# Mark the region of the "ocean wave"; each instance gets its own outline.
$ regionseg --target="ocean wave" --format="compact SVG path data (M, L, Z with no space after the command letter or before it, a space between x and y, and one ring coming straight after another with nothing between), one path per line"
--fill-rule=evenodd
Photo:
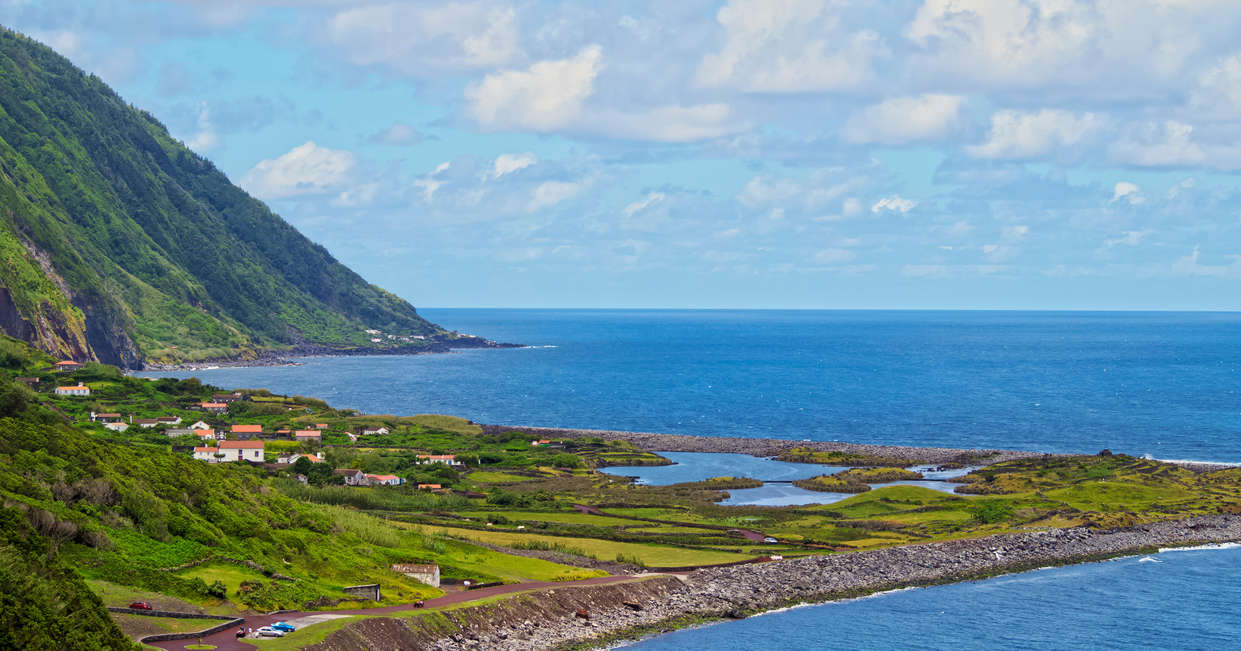
M1174 459L1164 459L1156 458L1149 454L1142 454L1141 458L1149 460L1178 464L1197 464L1214 465L1234 467L1241 467L1241 462L1208 461L1204 460Z
M1224 543L1215 543L1202 545L1183 547L1160 548L1158 553L1212 550L1224 550L1241 548L1241 543L1233 542L1226 542Z

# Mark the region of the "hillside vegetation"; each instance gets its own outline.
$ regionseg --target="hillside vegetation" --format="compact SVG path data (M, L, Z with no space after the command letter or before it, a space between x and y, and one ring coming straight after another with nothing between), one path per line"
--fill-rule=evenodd
M336 348L372 347L367 328L410 338L392 340L413 351L451 336L420 317L409 303L365 281L230 181L218 169L173 138L153 116L129 105L93 75L87 75L52 50L17 33L0 29L0 258L0 330L62 357L98 360L131 368L146 360L168 362L246 355L305 343Z

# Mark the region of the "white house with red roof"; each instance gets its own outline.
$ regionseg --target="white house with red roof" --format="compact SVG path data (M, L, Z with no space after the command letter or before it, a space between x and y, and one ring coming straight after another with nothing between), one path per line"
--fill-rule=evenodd
M265 445L263 441L226 441L218 442L218 451L224 454L222 462L242 461L259 463L264 460Z
M87 397L91 395L90 388L80 382L77 386L59 386L54 391L55 395L80 397Z
M365 476L371 485L382 485L397 486L401 485L404 481L401 477L389 474L366 474Z

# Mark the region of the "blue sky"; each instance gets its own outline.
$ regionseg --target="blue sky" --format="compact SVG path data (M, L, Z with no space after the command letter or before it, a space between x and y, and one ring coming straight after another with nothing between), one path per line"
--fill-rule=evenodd
M1241 267L1241 3L1205 0L913 0L878 3L843 0L782 0L570 2L349 2L333 0L0 0L0 22L48 43L164 122L171 132L364 277L422 306L844 308L1239 309Z

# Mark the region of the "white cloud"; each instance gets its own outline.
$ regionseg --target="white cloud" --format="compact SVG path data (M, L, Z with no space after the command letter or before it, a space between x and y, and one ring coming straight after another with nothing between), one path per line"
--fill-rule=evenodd
M527 206L528 212L535 212L541 209L551 207L575 196L584 190L587 185L583 182L573 182L547 181L534 188Z
M732 134L746 126L734 119L731 108L723 102L688 106L672 105L656 107L649 110L629 113L603 111L597 119L583 125L583 129L614 137L677 143L692 142Z
M1231 256L1234 261L1230 264L1220 264L1216 265L1204 264L1200 263L1200 246L1195 246L1190 254L1178 259L1171 267L1171 272L1177 275L1219 277L1229 277L1241 274L1241 256Z
M424 137L414 126L399 122L370 136L369 141L373 143L396 146L408 146L420 143Z
M907 213L919 204L917 201L903 198L898 195L892 195L892 196L881 198L872 205L871 210L872 213L878 213L882 211L889 211L902 213Z
M1026 225L1011 225L1003 228L1002 231L1002 236L1004 240L1012 242L1022 241L1029 234L1030 228Z
M209 107L206 101L200 101L199 110L197 121L198 132L184 143L189 148L199 153L204 153L215 147L219 141L211 120Z
M1017 159L1030 158L1050 153L1058 149L1068 148L1088 142L1106 125L1106 117L1092 113L1076 114L1065 110L1045 109L1037 112L1026 112L1010 110L999 111L992 115L990 130L987 141L980 145L967 147L967 152L974 157L992 159Z
M1153 233L1151 230L1138 230L1136 231L1125 231L1121 237L1105 240L1104 245L1105 248L1111 248L1122 245L1127 246L1138 246L1144 238Z
M991 243L987 244L982 247L983 254L986 259L991 262L1003 262L1011 259L1018 254L1019 249L1008 245Z
M957 120L964 98L958 95L924 94L918 96L892 98L857 111L847 121L841 131L842 138L849 142L861 143L901 144L939 140L946 136Z
M264 199L274 199L311 194L318 194L332 191L347 181L356 164L356 157L352 152L321 147L311 140L274 159L261 161L245 174L240 184L251 194Z
M643 211L653 205L662 202L667 196L661 192L650 192L647 196L640 200L631 203L626 206L623 211L626 217L631 217L635 214Z
M1241 54L1236 54L1217 60L1215 65L1208 69L1199 76L1197 87L1191 91L1188 104L1196 118L1204 119L1236 120L1241 112Z
M723 47L719 51L705 55L698 66L697 81L702 85L712 87L734 87L747 92L764 93L788 93L843 90L859 87L873 76L872 60L885 50L881 40L875 32L865 29L850 33L840 27L838 15L844 3L831 0L732 0L717 12L717 20L725 32Z
M1241 169L1241 146L1227 142L1221 143L1217 141L1204 142L1195 136L1195 126L1183 122L1171 120L1160 123L1141 123L1130 128L1122 138L1112 146L1110 152L1112 159L1118 162L1143 167L1208 167L1225 170Z
M538 159L531 152L527 152L520 154L501 154L495 159L490 176L493 179L497 179L507 174L513 173L530 166L536 163Z
M541 61L523 70L509 70L488 75L480 82L469 86L466 91L470 114L484 127L490 129L528 129L536 131L551 131L574 124L579 116L583 103L594 91L594 82L602 67L602 48L596 44L583 49L575 56L568 59Z
M1115 203L1122 200L1131 205L1138 205L1144 202L1145 198L1140 191L1139 186L1130 182L1121 181L1116 183L1114 187L1114 193L1109 203Z
M340 207L359 207L371 204L377 196L381 186L379 183L372 182L363 184L357 187L348 189L341 192L337 197L332 200L332 205Z
M350 8L336 14L328 21L327 32L329 40L343 51L348 60L359 65L383 65L406 75L417 77L429 76L440 72L494 68L506 64L520 56L514 8L483 3L453 3L438 5L390 2Z

